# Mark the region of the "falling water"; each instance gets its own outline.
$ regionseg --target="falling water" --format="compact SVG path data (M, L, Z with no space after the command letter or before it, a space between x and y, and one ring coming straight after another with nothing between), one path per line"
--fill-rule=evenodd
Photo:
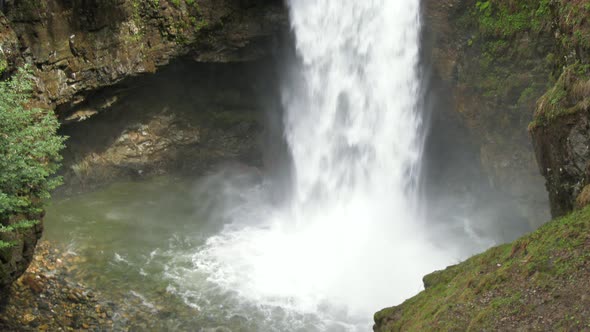
M319 316L318 330L327 329L334 324L340 328L367 330L374 311L400 302L421 290L421 276L451 261L427 240L425 223L421 219L417 187L422 150L423 133L420 106L419 52L420 0L292 0L289 5L298 56L297 75L283 87L285 134L293 161L293 182L289 205L279 208L265 202L263 187L254 187L242 193L242 203L232 202L231 221L220 234L212 237L190 258L196 270L206 274L209 281L264 311L281 310L285 312ZM187 279L181 272L177 276L178 281Z
M241 165L221 168L217 173L193 179L169 177L115 184L92 193L56 200L47 209L45 237L64 243L80 258L72 270L73 277L90 284L115 303L115 330L150 328L165 331L284 331L313 332L368 331L375 311L402 302L422 289L422 276L496 243L493 229L507 230L514 226L496 222L494 207L486 201L487 213L471 214L473 202L462 195L452 194L428 205L419 193L424 135L419 64L420 0L291 0L289 5L297 58L285 72L291 73L282 87L284 134L291 160L290 181L263 176L259 170ZM156 94L164 103L182 97L184 89L167 96ZM151 98L141 101L139 110L150 109ZM193 114L193 105L180 103L177 107ZM278 187L286 192L276 195Z

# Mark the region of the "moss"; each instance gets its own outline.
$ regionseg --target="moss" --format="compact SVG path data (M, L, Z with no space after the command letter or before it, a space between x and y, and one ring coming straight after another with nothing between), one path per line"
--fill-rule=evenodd
M127 37L126 41L133 43L141 42L146 34L146 24L145 20L155 17L159 17L166 21L162 26L161 33L165 36L169 36L171 40L175 40L177 44L185 45L189 44L195 40L196 34L209 27L210 23L206 18L196 0L170 0L170 2L176 9L177 14L173 15L165 14L163 17L156 13L161 9L161 0L130 0L130 14L133 22L138 32Z
M141 41L145 35L145 25L143 21L147 8L151 6L158 8L159 6L159 0L133 0L131 3L132 9L131 7L132 13L133 23L138 32L127 37L127 41L134 43Z
M0 55L0 75L2 75L8 68L8 62L5 55L4 55L2 51Z
M47 16L50 12L48 9L48 1L24 0L20 1L14 3L15 8L14 11L18 19L27 20L27 19L32 20L43 18Z
M433 273L426 275L423 279L423 283L425 288L431 288L439 285L443 285L447 283L455 276L452 271L458 272L456 268L454 267L449 267L444 271L437 271Z
M533 130L540 126L545 126L560 117L582 111L586 111L590 109L590 66L579 63L566 67L556 83L538 100L534 120L529 126L529 130Z
M536 320L535 312L538 299L553 298L557 296L564 296L563 300L556 299L547 306L554 304L558 309L553 314L560 316L563 312L568 314L566 322L558 320L553 323L575 329L583 328L587 322L583 319L587 310L573 298L569 301L566 297L568 288L579 280L579 285L572 290L583 293L588 291L587 277L586 263L590 257L590 207L563 218L555 220L545 225L535 232L512 243L493 248L462 263L426 277L424 281L434 279L426 290L397 307L388 308L376 314L375 319L382 331L413 330L466 330L502 330L503 322L516 319L522 323L521 328ZM571 306L578 306L576 310L572 310Z
M590 2L585 0L577 1L559 0L558 2L557 24L561 34L561 45L568 50L575 50L579 52L581 48L586 48L590 47L590 27L588 24L588 16L590 13Z
M578 209L584 208L586 206L590 204L590 185L586 185L582 190L580 194L576 197L576 202L575 207Z
M481 119L509 117L518 120L523 129L531 118L535 100L541 96L547 87L541 81L551 73L552 63L548 63L545 58L552 50L549 41L553 41L551 8L549 0L529 0L514 2L496 0L470 1L465 8L457 13L457 18L452 19L457 31L473 31L472 35L466 41L465 58L458 61L463 65L458 69L458 84L471 90L471 94L482 96L482 104L488 106L480 108L475 115ZM499 116L498 111L504 112Z
M549 7L552 19L549 21L555 37L556 41L555 53L550 53L547 57L547 64L553 68L552 77L554 83L563 73L565 68L574 65L584 64L588 62L587 55L590 50L590 25L588 19L590 12L590 0L571 1L567 0L552 0Z
M550 0L533 1L529 0L514 2L495 0L476 1L475 7L472 13L477 16L479 24L479 29L482 34L486 36L490 36L508 38L518 33L528 31L534 31L538 32L544 29L551 21L551 15Z
M206 18L199 5L196 0L171 0L174 6L180 9L182 16L181 20L176 20L170 25L173 27L174 31L173 35L177 44L185 45L190 43L193 39L193 34L197 34L210 26L210 22Z

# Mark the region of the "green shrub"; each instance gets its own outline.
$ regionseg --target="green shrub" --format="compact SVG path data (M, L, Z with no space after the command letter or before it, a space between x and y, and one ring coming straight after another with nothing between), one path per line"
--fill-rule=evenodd
M49 198L49 192L61 183L61 178L54 176L60 165L61 157L59 152L64 146L65 138L56 134L59 124L52 111L29 107L32 90L32 77L30 69L26 68L18 71L12 79L0 82L0 233L12 232L24 228L31 227L39 221L33 220L21 221L15 224L10 225L11 218L18 215L29 217L41 213L41 200ZM0 248L11 245L0 240Z

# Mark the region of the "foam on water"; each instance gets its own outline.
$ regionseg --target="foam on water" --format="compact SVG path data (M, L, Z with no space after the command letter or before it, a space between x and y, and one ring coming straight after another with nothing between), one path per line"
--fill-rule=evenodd
M190 282L206 275L207 281L262 310L274 308L303 315L312 314L319 316L318 330L326 329L336 321L341 328L367 330L374 311L402 301L421 290L421 276L451 262L454 255L447 254L429 242L426 235L426 225L421 219L418 188L423 139L419 70L420 0L291 0L289 6L299 61L295 71L300 73L283 88L285 135L292 156L294 173L289 204L278 209L267 202L263 186L243 190L239 201L231 200L231 210L223 215L229 222L222 232L209 238L199 250L184 257L192 268L171 268L168 275L175 280L180 293L197 289Z

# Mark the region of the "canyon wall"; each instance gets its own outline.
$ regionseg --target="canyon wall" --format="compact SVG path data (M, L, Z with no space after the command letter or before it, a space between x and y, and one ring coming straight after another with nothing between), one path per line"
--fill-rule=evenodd
M529 128L532 135L540 170L547 182L552 214L556 216L562 216L576 209L584 208L590 201L590 128L589 124L590 98L590 23L588 19L590 1L556 1L553 8L554 14L553 24L556 47L553 70L554 79L550 81L550 87L536 104L535 117Z
M431 107L434 121L438 112L444 114L444 118L455 117L467 134L458 141L468 141L474 151L476 161L481 169L480 175L492 190L515 206L517 218L526 219L533 230L549 219L547 197L542 178L539 172L527 127L532 119L536 101L546 89L552 66L547 59L555 47L550 27L543 25L533 28L517 26L513 27L479 8L478 4L491 2L465 0L425 1L423 3L424 13L426 60L432 67L432 84L437 95L444 95ZM452 167L459 169L466 166L459 161ZM457 173L469 174L467 170Z
M5 3L3 24L7 42L1 44L5 58L1 60L10 67L26 62L35 65L41 102L48 106L70 108L83 102L88 94L102 87L112 85L129 76L144 73L151 73L174 58L185 54L201 62L232 62L258 59L272 51L278 32L285 28L288 20L281 0L224 0L220 1L204 0L197 1L137 0L76 0L10 1Z
M431 22L434 72L453 94L452 108L458 112L479 145L482 165L497 188L516 200L543 201L543 190L536 185L539 172L544 177L552 215L559 218L512 243L493 248L464 262L423 277L425 290L401 304L375 313L374 331L425 330L523 330L553 329L577 330L586 328L586 309L587 294L590 210L587 206L590 201L590 63L590 42L589 1L545 0L541 1L473 0L425 1L426 21ZM526 194L525 188L538 188Z
M177 163L189 148L198 148L200 155L189 157L200 160L184 169L203 168L207 160L222 161L231 157L243 157L251 153L255 142L254 134L260 130L253 119L252 96L247 96L249 82L242 84L244 94L236 96L236 89L242 91L236 84L225 90L225 95L211 95L208 102L182 107L186 112L179 112L157 97L170 98L170 89L143 89L139 93L150 94L149 99L122 83L131 77L154 72L174 59L183 58L202 63L245 63L268 58L277 48L279 37L288 27L287 13L281 0L8 0L1 2L0 29L0 69L6 78L17 68L29 64L36 76L35 106L54 109L64 125L63 131L77 139L66 144L64 173L67 181L96 182L123 175L153 175L170 168L178 168ZM42 223L32 228L11 233L8 239L17 245L0 254L0 287L8 285L24 271L32 258L36 243L42 234ZM219 73L209 68L180 74L190 81L190 76L203 74L198 85L183 91L193 101L204 92L195 90L208 84L213 88L219 85L217 76L227 76L229 68ZM126 120L110 125L106 123L121 115L102 113L113 110L128 115ZM88 127L80 122L92 117L107 117ZM231 97L241 103L243 107L233 107ZM204 116L195 115L187 110L199 109ZM16 222L18 218L2 221L6 226ZM209 101L216 98L223 100L217 103ZM147 100L138 107L137 100ZM245 72L238 68L235 75ZM196 120L197 126L186 118ZM126 100L125 95L136 96Z
M287 12L281 0L86 0L4 0L0 22L0 66L5 76L26 63L31 64L37 78L36 104L54 109L64 125L64 133L74 137L65 153L67 178L84 183L99 182L123 176L155 175L171 169L204 170L209 163L257 155L256 138L262 133L260 103L252 101L258 92L271 89L276 81L266 82L262 77L250 82L247 68L230 66L247 63L258 69L280 48L281 37L288 29ZM587 72L587 22L580 13L586 13L584 2L548 1L527 1L423 0L427 61L432 66L432 85L444 98L432 107L433 119L455 119L466 132L481 174L488 186L513 203L519 210L519 216L535 228L547 220L547 195L539 170L546 177L553 215L560 215L590 200L588 161ZM198 76L193 83L186 81L181 94L166 88L166 79L143 89L135 89L142 77L180 58L186 61L207 64L198 68L189 65L181 67ZM181 107L171 107L162 101L172 95L178 99L185 95L194 97ZM202 91L220 90L217 77L224 77L230 87L215 96L204 96ZM177 160L187 160L187 150L200 152L193 163L179 165ZM27 265L31 255L23 248L24 255L15 271ZM214 69L213 63L230 65L224 69ZM242 78L233 82L230 72L234 72ZM527 126L535 139L534 151Z

